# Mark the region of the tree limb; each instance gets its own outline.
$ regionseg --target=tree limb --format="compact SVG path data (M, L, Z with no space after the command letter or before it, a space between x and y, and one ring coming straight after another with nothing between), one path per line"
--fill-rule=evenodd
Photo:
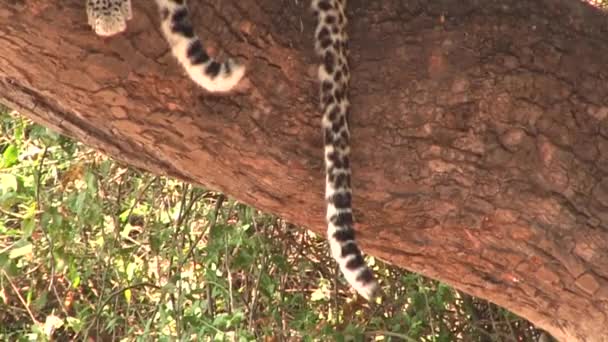
M390 0L379 2L351 2L352 115L354 200L360 242L365 252L509 308L564 341L607 341L608 331L608 49L608 21L602 13L576 0L497 1L451 0L439 2ZM152 3L136 2L128 33L104 42L87 27L83 0L0 2L0 101L43 124L82 141L132 165L215 189L321 233L324 229L322 142L317 102L316 63L312 49L313 24L306 3L284 0L231 0L193 4L197 25L204 40L219 50L244 58L249 71L238 92L223 97L202 92L185 76L170 55L158 28L158 14Z

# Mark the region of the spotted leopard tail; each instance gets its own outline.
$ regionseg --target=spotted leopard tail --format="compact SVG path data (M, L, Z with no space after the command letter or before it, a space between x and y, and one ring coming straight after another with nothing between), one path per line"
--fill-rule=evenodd
M189 76L193 80L199 85L209 91L216 92L229 91L239 82L244 75L245 71L245 67L229 59L222 63L217 62L207 54L199 38L194 32L190 19L189 10L185 0L156 0L158 6L161 14L161 24L163 33L171 48L173 54Z
M322 126L324 131L325 151L327 214L328 228L328 238L332 254L348 282L360 295L369 300L377 294L378 286L373 274L367 266L355 241L355 234L351 201L351 172L349 159L350 151L350 136L347 119L349 108L348 90L350 77L347 56L347 35L346 30L347 20L345 13L346 0L312 0L312 7L318 21L315 36L315 50L323 60L319 68L321 106L323 114Z

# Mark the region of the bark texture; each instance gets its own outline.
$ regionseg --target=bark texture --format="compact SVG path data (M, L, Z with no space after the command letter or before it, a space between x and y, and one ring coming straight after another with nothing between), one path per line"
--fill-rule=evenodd
M359 241L366 252L403 267L446 282L462 290L504 306L540 326L562 341L608 341L608 19L598 11L575 0L439 0L349 1L352 74L353 185ZM248 65L248 76L235 93L221 96L205 93L187 79L171 56L158 28L157 10L152 2L134 1L134 16L127 33L105 41L95 36L87 26L83 0L0 1L0 101L30 117L131 164L220 190L244 202L324 233L322 142L317 102L316 63L312 49L313 24L307 1L275 0L192 1L198 31L212 48L241 57Z

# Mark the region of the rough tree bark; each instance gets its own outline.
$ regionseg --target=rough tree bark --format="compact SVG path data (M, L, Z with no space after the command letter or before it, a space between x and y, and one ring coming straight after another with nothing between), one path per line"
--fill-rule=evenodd
M490 300L520 314L563 341L608 341L608 19L596 10L575 0L508 1L450 0L429 2L421 0L350 1L351 60L353 65L352 116L355 203L360 243L366 252L403 267L446 282L469 293ZM305 1L237 0L193 2L197 25L206 41L217 49L242 57L249 67L248 76L236 93L223 97L203 92L187 79L170 55L157 27L157 10L152 2L134 1L135 16L126 34L105 41L95 36L87 26L83 0L0 1L0 101L43 124L74 137L132 165L220 190L245 202L324 233L322 142L317 104L316 63L312 48L313 23Z

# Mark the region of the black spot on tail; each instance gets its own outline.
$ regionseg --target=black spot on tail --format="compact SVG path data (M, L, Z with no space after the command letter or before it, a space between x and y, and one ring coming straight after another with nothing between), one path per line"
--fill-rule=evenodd
M365 284L368 284L374 281L374 277L372 273L369 269L366 268L366 269L361 272L356 278L356 280L361 282Z
M341 257L345 257L349 255L353 255L360 254L360 252L355 242L354 241L350 241L341 246Z
M352 213L348 212L344 212L346 213L341 213L335 214L330 217L330 222L339 227L349 227L353 225L353 218ZM346 239L342 240L338 240L341 241L345 241Z
M200 41L196 40L190 44L187 50L187 56L191 63L194 65L204 64L210 60L210 58L205 51Z
M355 238L355 234L353 229L349 227L347 228L343 228L338 230L333 234L333 238L340 242L344 242L352 240L356 239Z
M194 31L192 25L189 20L187 8L183 7L176 10L173 14L171 19L172 23L171 28L172 32L176 34L180 34L185 37L190 39L194 37Z
M343 168L345 167L343 158L340 158L340 154L336 151L332 151L328 156L328 158L332 163L335 168ZM347 159L345 156L344 159Z
M327 11L333 8L330 2L331 1L319 1L318 6L319 9L324 12L325 11Z
M324 66L328 74L332 74L334 72L336 63L334 54L331 52L326 52L324 58Z
M219 73L221 69L221 64L215 61L214 61L210 63L209 64L205 69L205 74L209 76L211 78L215 78Z
M340 193L335 193L329 201L333 201L334 206L338 209L344 209L351 208L351 194L348 192L344 192Z
M355 257L351 259L346 263L345 267L350 270L355 270L361 268L365 266L364 260L361 254L360 253L355 256Z
M336 188L345 187L346 187L350 188L351 184L350 183L350 175L343 173L339 173L335 178L334 184Z
M324 27L318 32L317 37L317 41L319 41L324 49L331 45L331 38L329 30L325 27Z

